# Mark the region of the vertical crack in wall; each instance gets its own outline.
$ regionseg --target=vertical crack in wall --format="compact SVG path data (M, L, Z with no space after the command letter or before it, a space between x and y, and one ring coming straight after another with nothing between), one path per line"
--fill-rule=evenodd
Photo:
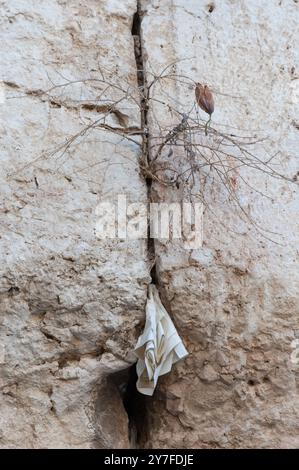
M128 416L129 437L131 448L143 448L146 444L148 433L147 397L139 393L136 386L137 377L136 368L136 363L127 372L126 385L122 392L123 404ZM136 66L137 79L140 101L141 127L144 131L142 135L142 161L146 167L150 161L148 134L148 89L144 64L141 24L142 18L142 14L140 1L138 0L135 14L133 15L132 28L131 32L134 40L134 51ZM156 283L155 254L155 250L154 239L150 237L150 221L148 218L148 243L147 248L150 265L152 266L151 271L152 282ZM151 201L152 185L152 179L146 176L147 193L148 205Z
M144 131L143 135L142 150L142 160L146 167L150 163L149 140L148 115L148 108L149 106L148 101L149 97L147 80L146 76L144 60L143 45L141 22L143 13L141 9L141 4L140 0L137 0L137 8L133 17L132 30L131 30L134 42L134 50L137 74L137 81L139 90L141 119L141 126ZM148 242L148 256L151 267L151 277L153 283L157 283L157 278L155 260L155 247L154 240L151 236L150 229L150 221L148 218L148 232L147 236ZM147 187L147 194L148 204L152 203L152 178L148 176L145 179ZM151 214L149 210L147 214Z

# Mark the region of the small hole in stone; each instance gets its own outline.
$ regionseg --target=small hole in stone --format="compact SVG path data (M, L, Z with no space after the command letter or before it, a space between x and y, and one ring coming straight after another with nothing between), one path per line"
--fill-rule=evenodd
M215 7L216 6L212 3L208 5L207 8L209 13L212 13L214 11Z
M249 379L251 380L247 380L249 381L247 382L249 386L253 386L257 383L252 379Z
M9 288L8 293L9 296L12 296L19 293L20 291L20 290L17 286L13 286Z

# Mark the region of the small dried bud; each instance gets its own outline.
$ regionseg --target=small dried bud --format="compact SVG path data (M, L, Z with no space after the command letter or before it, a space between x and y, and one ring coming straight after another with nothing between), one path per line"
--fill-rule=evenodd
M195 95L198 106L204 111L211 116L211 115L214 111L214 101L213 96L207 85L201 85L200 83L196 83L195 91Z

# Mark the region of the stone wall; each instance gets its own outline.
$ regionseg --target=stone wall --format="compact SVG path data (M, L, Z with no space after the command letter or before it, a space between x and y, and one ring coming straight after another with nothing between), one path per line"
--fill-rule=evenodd
M131 30L132 18L136 8L135 2L87 1L46 1L39 2L20 1L2 3L1 71L6 100L1 106L1 332L4 354L1 366L1 401L0 422L2 447L128 447L128 419L117 388L109 378L111 374L128 369L135 359L130 352L137 336L136 328L144 320L144 306L149 275L144 241L101 241L95 237L96 207L101 198L113 198L115 194L124 193L134 200L147 200L146 188L139 174L140 138L136 136L136 143L125 141L115 134L93 129L75 141L68 150L63 144L91 123L106 116L106 125L122 127L122 118L129 127L139 125L139 108L127 103L117 85L125 81L136 91L136 68ZM121 99L113 112L108 113L104 107ZM103 77L104 81L89 81Z
M235 191L246 212L245 221L224 188L212 181L207 185L202 248L187 251L179 241L100 240L95 233L97 203L114 200L123 193L130 202L175 201L182 197L181 188L173 189L144 176L144 163L153 157L152 137L178 123L178 113L188 113L194 102L194 89L191 80L207 83L213 90L216 105L211 126L223 133L265 140L253 146L252 153L277 154L277 171L295 180L297 172L298 124L297 120L299 66L296 39L299 6L295 0L257 1L228 0L209 2L195 0L159 1L69 0L17 1L1 2L1 76L4 100L0 107L1 118L0 339L0 448L171 447L175 448L238 447L298 447L298 365L291 361L292 342L298 335L298 194L296 185L248 167L233 172ZM162 378L153 398L138 397L134 387L134 345L144 323L144 307L151 274L190 354L169 375ZM155 79L150 100L145 103L141 91ZM167 66L166 78L156 79Z

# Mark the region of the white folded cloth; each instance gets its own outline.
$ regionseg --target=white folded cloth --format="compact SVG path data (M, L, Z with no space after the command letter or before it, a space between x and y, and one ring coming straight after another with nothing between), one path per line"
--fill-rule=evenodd
M135 352L139 359L136 366L138 378L136 386L139 392L146 395L153 395L159 376L166 374L171 370L173 364L188 355L188 353L183 344L170 317L161 302L158 291L152 283L149 287L146 308L146 321L144 331L138 340L135 348Z

